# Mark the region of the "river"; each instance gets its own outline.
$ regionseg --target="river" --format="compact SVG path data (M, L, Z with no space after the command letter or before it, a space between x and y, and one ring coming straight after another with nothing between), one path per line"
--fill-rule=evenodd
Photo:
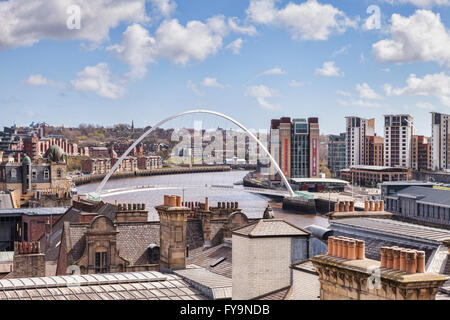
M208 196L210 205L216 206L217 202L239 202L239 206L246 215L251 218L261 218L266 207L270 201L276 218L285 220L299 227L305 227L312 224L319 225L324 227L328 226L328 220L321 215L301 214L288 210L283 210L280 203L274 202L270 198L260 195L243 191L241 186L237 186L233 189L214 189L203 187L197 187L193 188L188 186L221 185L231 185L236 182L241 181L248 171L235 170L228 172L221 172L182 174L173 175L151 176L112 180L107 183L104 190L115 189L139 186L167 186L177 189L142 191L101 197L103 201L113 203L117 200L120 203L144 203L149 211L149 221L159 220L158 215L154 207L163 203L164 194L184 196L184 201L198 201L203 202ZM95 191L99 183L83 185L78 187L79 194L83 194Z

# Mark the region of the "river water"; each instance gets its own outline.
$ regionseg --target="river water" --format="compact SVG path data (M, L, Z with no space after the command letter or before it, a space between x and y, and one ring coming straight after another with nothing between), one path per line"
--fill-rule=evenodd
M160 186L161 190L139 191L128 193L111 195L102 197L102 201L113 203L117 200L120 203L145 203L149 213L149 220L159 220L158 215L154 207L163 203L163 198L164 194L177 195L184 197L184 201L198 201L203 202L208 196L210 205L216 206L217 202L239 202L239 206L246 215L251 218L261 218L266 207L270 201L276 218L285 220L300 227L305 227L313 224L325 227L329 225L327 219L320 215L302 214L287 210L283 210L280 203L275 202L270 198L260 195L243 191L242 186L234 186L234 189L212 189L203 186L208 185L230 185L241 180L249 171L234 170L227 172L197 173L141 177L113 180L108 181L104 190L118 189L139 186ZM84 185L78 187L79 194L83 194L95 191L99 183ZM166 187L171 189L164 189Z

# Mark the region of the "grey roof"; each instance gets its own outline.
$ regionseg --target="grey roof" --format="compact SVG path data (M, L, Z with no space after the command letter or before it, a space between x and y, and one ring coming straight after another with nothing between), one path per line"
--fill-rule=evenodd
M7 193L4 193L0 192L0 209L10 209L14 207L13 204L11 194Z
M313 274L319 275L318 274L313 264L310 260L305 260L293 264L292 267L294 269L299 270Z
M268 237L291 236L309 236L310 232L297 227L283 220L277 219L262 219L257 222L253 224L234 230L233 234L241 235L249 237Z
M450 207L450 191L446 190L430 188L426 187L415 186L411 186L397 192L396 194L388 196L391 197L396 195L400 196L412 198L416 198L417 203L430 204L434 205L438 205Z
M371 171L406 171L409 169L402 167L398 167L380 166L360 165L353 165L355 166L351 166L350 169L368 170ZM347 169L344 170L347 171Z
M65 207L39 207L35 208L22 208L4 209L0 209L0 215L6 215L4 216L11 215L44 215L42 216L51 215L60 215L64 214L67 210L67 208Z
M288 292L291 288L291 286L287 286L287 287L282 288L265 294L252 299L253 300L283 300L285 299Z
M403 222L387 219L365 218L346 218L339 220L331 220L330 223L332 227L341 225L346 226L350 226L357 229L371 230L389 235L392 237L401 237L419 240L423 240L438 243L450 238L450 230L439 229Z
M203 300L207 298L179 277L175 275L164 274L157 272L135 272L131 273L118 273L83 275L61 276L33 278L7 279L0 280L0 300Z
M207 269L213 272L229 278L233 277L232 276L232 247L228 244L221 244L211 248L194 255L188 257L186 261L187 264L193 264Z
M232 299L232 279L212 272L206 269L191 265L186 269L174 271L174 273L178 275L190 284L209 298L214 300L221 299Z

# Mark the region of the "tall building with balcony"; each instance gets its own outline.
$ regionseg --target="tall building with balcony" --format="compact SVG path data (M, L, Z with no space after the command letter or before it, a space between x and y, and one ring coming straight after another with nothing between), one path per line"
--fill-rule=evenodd
M413 117L407 114L401 114L397 115L385 115L384 134L385 134L384 155L384 165L392 167L400 166L402 167L411 168L411 150L413 131Z
M328 135L328 167L333 177L340 177L340 171L346 167L346 133L342 133L339 135Z
M431 143L427 137L417 135L413 135L412 139L411 158L411 163L412 163L411 167L416 170L429 170L431 167Z
M432 130L431 153L431 166L432 170L443 170L445 171L450 170L450 136L449 127L450 115L448 114L437 113L433 112L432 115Z
M375 136L375 119L366 119L358 117L346 117L346 167L349 168L353 166L361 165L365 165L366 155L366 136Z
M374 166L383 166L383 158L384 140L382 137L376 136L366 136L365 139L366 143L365 144L365 159L364 163L365 165Z

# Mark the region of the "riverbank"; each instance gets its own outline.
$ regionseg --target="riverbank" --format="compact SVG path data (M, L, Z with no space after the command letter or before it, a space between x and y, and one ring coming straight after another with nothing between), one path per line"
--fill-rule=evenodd
M136 177L154 176L193 173L225 172L231 171L231 166L199 166L197 167L176 167L164 168L148 170L140 170L129 172L123 172L115 173L111 176L110 180L122 179ZM72 182L77 186L102 181L107 174L108 173L102 174L93 174L76 177L72 178Z

